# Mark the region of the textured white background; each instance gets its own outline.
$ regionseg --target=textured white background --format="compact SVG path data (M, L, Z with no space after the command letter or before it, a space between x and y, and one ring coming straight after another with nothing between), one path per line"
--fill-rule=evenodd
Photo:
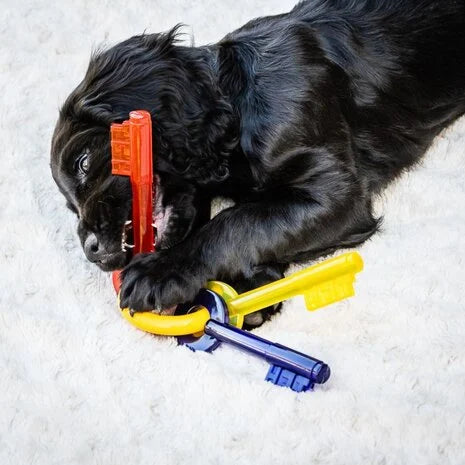
M329 362L334 373L329 383L313 392L299 395L264 382L267 364L224 347L213 355L193 353L177 346L174 340L148 336L127 325L118 313L109 277L85 261L75 234L76 222L51 180L48 164L50 139L60 103L83 76L91 49L105 41L110 44L142 31L161 31L180 21L191 25L197 44L211 43L255 16L285 11L293 5L290 0L204 0L198 3L185 0L18 1L2 0L0 11L0 202L0 464L83 465L87 464L325 464L465 464L465 260L465 119L441 134L420 167L393 186L377 204L377 210L386 216L383 232L359 249L367 264L357 283L357 297L313 314L307 313L299 299L287 304L282 314L256 332L262 336L290 345Z

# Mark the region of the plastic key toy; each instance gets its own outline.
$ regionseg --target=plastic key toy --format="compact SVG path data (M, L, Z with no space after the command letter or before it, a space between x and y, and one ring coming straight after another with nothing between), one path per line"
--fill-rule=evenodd
M219 341L228 343L241 350L264 358L271 365L265 379L277 385L281 386L288 387L297 392L305 391L314 387L314 384L323 384L330 378L330 370L329 366L322 362L306 355L288 348L279 344L272 343L253 334L248 333L237 328L210 319L205 326L205 334Z
M354 295L354 287L355 275L363 269L363 261L358 253L352 252L338 256L307 268L282 279L242 294L238 295L232 287L219 281L211 281L207 283L207 288L221 298L225 303L227 310L229 322L234 326L241 328L246 315L296 296L303 295L308 310L313 311ZM211 309L206 305L202 308L196 298L191 304L178 306L175 316L161 315L149 312L135 313L132 317L128 308L122 310L124 318L138 328L154 334L172 336L179 336L202 333L206 323L211 317Z
M151 118L149 113L145 111L132 111L129 119L121 124L113 123L111 127L112 174L117 175L129 176L131 184L133 198L132 203L132 220L126 223L127 229L133 229L134 245L123 243L123 248L133 248L135 253L154 251L154 237L152 213L152 200L155 194L153 184L152 137Z
M153 172L152 129L150 112L142 110L130 112L129 119L120 124L113 123L110 130L112 171L113 175L127 176L130 178L132 194L132 220L126 221L124 228L124 232L121 246L123 251L131 248L133 255L144 252L153 252L155 248L152 199L154 199L156 194L153 184ZM113 284L118 293L120 285L120 271L115 271L112 275ZM134 244L127 244L127 234L132 229Z
M239 295L228 284L217 281L208 282L205 289L201 289L193 302L177 305L175 315L162 315L151 312L139 312L131 316L130 309L122 309L122 316L133 325L142 330L159 335L178 336L178 341L193 350L214 351L223 341L241 350L263 358L271 365L265 380L300 392L313 388L314 384L322 384L328 380L330 373L328 365L307 355L268 341L241 329L246 315L301 294L304 298L307 309L312 311L354 295L355 275L363 269L363 262L358 252L344 254L317 264L277 281ZM153 179L151 120L148 111L132 111L129 119L121 124L112 124L111 131L112 163L112 174L130 176L133 197L132 220L126 223L125 233L132 229L135 244L127 244L127 233L122 240L122 250L131 249L133 254L155 251L154 233L152 221L152 207L154 200ZM119 272L113 272L114 289L119 293L120 283Z

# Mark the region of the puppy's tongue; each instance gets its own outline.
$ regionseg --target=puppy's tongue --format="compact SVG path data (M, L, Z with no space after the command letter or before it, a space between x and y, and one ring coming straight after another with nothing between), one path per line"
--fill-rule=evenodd
M173 210L173 206L168 206L157 213L153 218L153 222L155 229L155 251L157 248L166 247L168 241L169 243L169 237L167 234L169 230L170 222Z

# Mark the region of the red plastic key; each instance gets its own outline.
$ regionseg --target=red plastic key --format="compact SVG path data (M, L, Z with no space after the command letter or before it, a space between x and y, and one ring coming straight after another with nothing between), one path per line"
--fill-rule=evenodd
M113 123L111 127L112 174L130 177L133 198L132 203L132 224L134 243L133 253L154 252L154 240L152 206L155 193L153 187L152 135L151 118L147 111L139 110L130 112L130 118L121 124Z
M116 175L129 176L132 190L132 225L134 245L133 250L133 255L138 253L151 252L155 251L155 243L153 227L153 204L156 194L153 182L152 137L151 115L146 110L131 111L128 119L121 124L113 123L111 127L112 174ZM120 271L115 271L112 276L113 284L118 293L121 284Z

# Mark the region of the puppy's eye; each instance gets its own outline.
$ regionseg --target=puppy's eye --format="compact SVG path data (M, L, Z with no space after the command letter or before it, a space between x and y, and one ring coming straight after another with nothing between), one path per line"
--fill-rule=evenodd
M79 174L84 175L88 173L89 167L89 157L90 153L88 149L87 149L79 155L75 162L74 167L75 172Z

